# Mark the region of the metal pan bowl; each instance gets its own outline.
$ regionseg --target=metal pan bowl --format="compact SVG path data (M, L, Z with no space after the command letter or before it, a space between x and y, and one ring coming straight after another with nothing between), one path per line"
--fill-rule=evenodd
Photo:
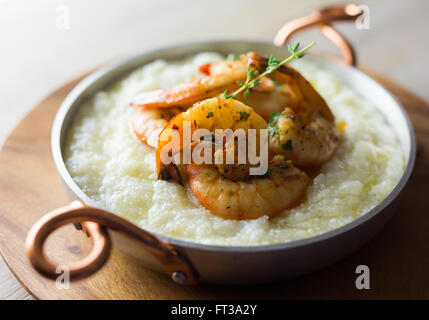
M56 265L44 257L43 244L47 236L58 227L67 223L75 222L77 226L82 226L93 239L94 245L92 252L82 261L70 266L70 274L73 279L82 278L97 271L108 258L112 240L115 247L139 260L143 264L153 269L167 272L175 282L186 284L193 284L198 282L243 284L269 282L294 277L320 269L344 258L373 237L392 216L397 206L399 196L411 174L415 159L416 145L412 126L402 106L389 92L378 83L354 67L340 63L318 56L307 56L306 59L315 59L360 95L375 105L392 127L398 138L406 159L406 167L397 185L383 201L371 210L352 222L334 230L306 239L270 245L252 246L219 246L198 244L148 232L126 220L101 208L76 185L65 166L62 153L66 134L78 109L86 99L136 69L156 59L179 59L199 52L214 51L226 55L230 53L238 54L249 51L255 51L263 55L281 57L288 55L287 49L266 43L235 41L217 41L213 42L188 44L151 51L104 68L93 73L77 85L63 102L56 116L52 131L52 151L57 169L69 198L76 201L69 205L49 213L36 223L29 233L27 240L27 251L31 262L38 271L49 277L54 278Z

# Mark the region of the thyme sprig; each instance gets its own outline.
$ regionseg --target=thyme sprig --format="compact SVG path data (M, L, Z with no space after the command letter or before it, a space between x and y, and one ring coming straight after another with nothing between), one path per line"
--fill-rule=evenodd
M283 65L297 58L301 58L306 54L304 53L317 43L313 42L302 49L298 51L300 43L293 45L288 44L288 49L291 54L289 57L281 61L280 61L271 55L268 61L268 66L264 72L255 77L258 72L252 69L248 65L247 72L247 77L245 82L241 81L237 81L237 85L238 84L242 86L234 92L228 95L228 90L225 90L223 97L226 99L230 99L231 98L235 99L238 94L244 91L244 95L245 99L248 99L249 93L251 88L257 87L261 82L261 78L270 74L276 70Z

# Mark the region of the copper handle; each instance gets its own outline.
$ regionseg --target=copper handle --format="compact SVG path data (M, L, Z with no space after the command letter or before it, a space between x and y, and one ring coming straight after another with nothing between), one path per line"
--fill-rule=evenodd
M101 209L90 207L79 201L74 201L69 205L55 210L45 215L34 224L27 235L26 244L27 255L31 263L36 270L48 278L54 279L58 277L57 269L59 266L47 258L44 252L43 246L48 236L55 230L68 223L82 223L84 229L93 241L93 247L88 256L76 263L67 266L70 273L71 280L84 278L98 271L108 259L111 249L111 240L106 228L120 232L139 244L158 260L173 280L181 284L197 284L197 274L187 259L178 253L172 245L159 239L150 233L141 229L135 225L116 215Z
M339 61L349 65L356 66L356 57L355 52L351 44L345 39L343 35L336 30L330 23L334 21L355 21L362 13L362 12L358 5L352 3L342 6L337 6L329 7L315 11L308 16L302 17L285 24L278 32L275 37L274 42L275 46L282 46L289 40L291 36L300 31L315 26L317 26L323 35L335 45L343 54L343 59L339 59Z

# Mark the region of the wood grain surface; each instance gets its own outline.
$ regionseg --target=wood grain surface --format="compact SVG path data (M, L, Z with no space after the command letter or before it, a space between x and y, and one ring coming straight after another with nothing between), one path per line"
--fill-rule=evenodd
M55 282L42 277L30 267L24 252L24 239L29 228L41 215L68 202L60 184L50 151L50 131L55 112L66 95L79 79L57 90L32 110L9 136L0 155L0 251L5 261L19 281L34 297L42 299L224 299L236 298L307 299L417 298L429 299L429 202L426 195L429 185L429 105L404 89L386 80L379 79L388 89L392 91L407 109L416 131L419 149L414 172L404 192L398 213L374 239L360 250L341 262L324 270L289 281L257 286L222 286L202 285L186 287L175 284L166 276L146 269L132 259L115 250L102 270L90 278L72 283L69 289L57 289ZM88 253L91 247L91 240L71 226L60 228L48 239L47 248L50 257L58 262L67 263L78 260ZM371 289L358 291L355 286L355 269L360 264L368 265L371 272Z

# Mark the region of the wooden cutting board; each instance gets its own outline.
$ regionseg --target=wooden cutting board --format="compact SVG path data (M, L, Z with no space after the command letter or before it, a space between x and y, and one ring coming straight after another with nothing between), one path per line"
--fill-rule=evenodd
M419 148L415 169L404 193L398 212L378 236L359 251L341 262L324 270L289 281L257 286L225 286L199 285L191 287L177 285L166 276L144 268L131 258L115 250L102 270L90 278L72 283L69 289L57 289L54 281L45 279L33 270L26 259L24 248L24 239L31 225L45 213L68 202L60 183L50 151L50 132L55 113L64 98L80 79L71 82L54 92L31 111L9 136L0 155L0 252L9 267L23 286L36 298L45 299L231 299L235 298L272 299L325 299L334 298L345 299L400 298L429 299L429 202L426 195L429 190L429 105L406 90L384 79L376 77L399 99L406 108L415 127ZM91 249L91 242L83 233L76 230L70 225L62 228L48 239L47 250L51 258L62 263L69 263L82 258ZM363 264L370 268L370 290L356 290L356 267Z

